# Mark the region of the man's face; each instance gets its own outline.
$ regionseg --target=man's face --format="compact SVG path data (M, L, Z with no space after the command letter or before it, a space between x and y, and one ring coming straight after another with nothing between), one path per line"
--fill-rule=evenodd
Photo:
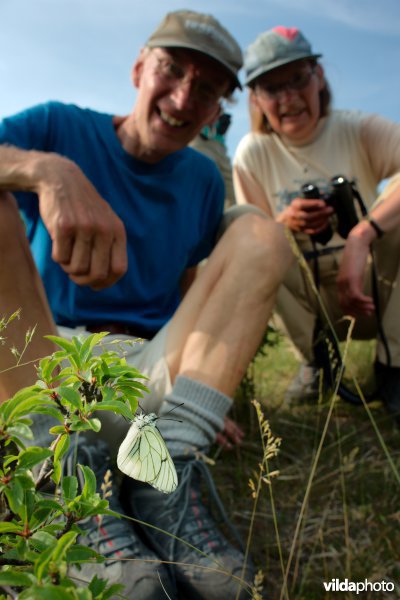
M137 146L135 156L149 162L156 162L165 156L188 145L206 124L210 124L219 114L221 97L227 93L230 84L229 77L223 68L212 59L200 53L191 50L154 48L143 50L133 69L133 81L139 91L133 115L134 135Z

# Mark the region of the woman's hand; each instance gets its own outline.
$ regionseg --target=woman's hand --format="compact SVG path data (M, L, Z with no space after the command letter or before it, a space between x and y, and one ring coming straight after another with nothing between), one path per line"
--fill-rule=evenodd
M365 221L360 223L352 229L347 239L337 279L339 302L342 309L345 314L353 316L362 315L370 316L374 314L375 310L375 306L372 297L368 296L363 293L364 281L371 242L376 236L370 225Z
M239 427L237 423L231 419L226 416L224 422L224 427L223 431L217 434L216 439L217 443L224 448L228 449L232 449L233 447L242 443L244 436L243 430Z
M284 223L290 229L295 232L302 232L308 235L313 235L322 231L328 227L330 217L334 212L332 207L327 205L325 201L320 199L309 199L295 198L287 208L278 216L277 221Z

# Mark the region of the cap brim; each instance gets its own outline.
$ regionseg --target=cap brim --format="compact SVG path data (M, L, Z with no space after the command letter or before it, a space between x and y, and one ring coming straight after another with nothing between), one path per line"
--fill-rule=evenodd
M256 79L262 75L280 67L291 63L307 59L316 59L320 58L323 54L308 54L295 57L290 57L279 59L267 65L261 65L254 71L248 76L246 76L245 85L248 85Z

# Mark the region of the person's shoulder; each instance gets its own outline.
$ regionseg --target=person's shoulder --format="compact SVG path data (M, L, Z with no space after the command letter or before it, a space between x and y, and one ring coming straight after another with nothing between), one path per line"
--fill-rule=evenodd
M244 148L254 146L265 145L268 141L271 136L269 134L254 132L247 132L239 142L238 147Z
M109 115L89 107L84 107L74 103L69 103L63 102L56 100L51 100L44 104L43 103L43 107L56 114L68 114L85 118L89 116L95 118L100 118L104 116L111 116Z
M355 109L333 109L329 114L326 120L328 124L330 123L335 126L340 125L344 127L351 126L353 125L358 127L367 117L368 119L368 113L361 110Z
M240 140L235 152L234 158L234 162L236 162L240 159L247 156L257 154L260 152L265 153L270 146L274 144L274 136L269 134L253 132L249 132Z

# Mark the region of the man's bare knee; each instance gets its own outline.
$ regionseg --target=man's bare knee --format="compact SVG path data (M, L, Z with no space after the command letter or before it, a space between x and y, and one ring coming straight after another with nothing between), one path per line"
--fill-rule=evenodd
M243 268L256 269L261 269L268 275L279 279L283 278L293 259L292 251L283 226L263 214L247 212L233 221L222 237L220 243L226 246L226 251L232 260L240 261Z
M17 202L14 196L9 192L1 191L0 194L0 244L8 248L9 248L10 241L15 240L16 236L22 232L25 236L23 224L18 208Z

